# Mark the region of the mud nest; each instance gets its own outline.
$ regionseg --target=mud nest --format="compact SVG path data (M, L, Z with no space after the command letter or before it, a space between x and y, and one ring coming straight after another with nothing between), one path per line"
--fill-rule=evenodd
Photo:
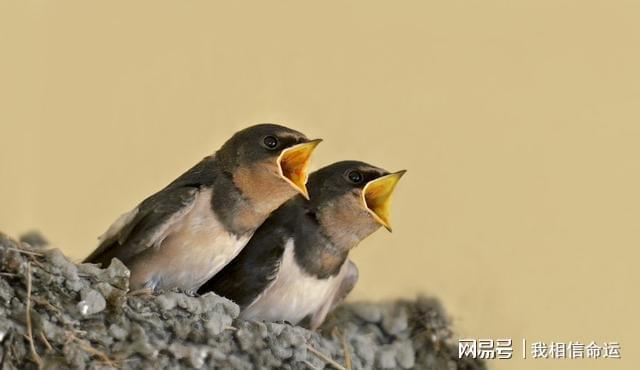
M42 238L33 233L16 242L0 233L0 369L180 369L184 368L217 369L484 369L484 363L458 359L445 314L436 300L423 297L413 301L398 301L379 304L359 303L345 304L332 313L318 333L284 323L267 323L238 320L239 308L233 302L210 293L198 298L172 291L153 296L128 290L129 270L116 259L106 270L93 265L73 263L57 249L49 249Z

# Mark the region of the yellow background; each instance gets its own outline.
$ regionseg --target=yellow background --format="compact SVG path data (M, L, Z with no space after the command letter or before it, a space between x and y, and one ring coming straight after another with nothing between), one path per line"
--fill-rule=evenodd
M640 241L640 7L636 1L391 1L293 2L38 1L0 0L0 229L15 235L35 227L74 258L84 257L96 244L96 238L117 217L215 149L236 130L257 122L280 122L326 141L318 148L314 167L342 159L361 159L391 170L409 169L397 190L393 212L394 234L379 231L352 253L362 275L353 299L378 299L424 293L440 297L454 320L459 335L480 338L514 338L518 358L521 341L621 341L623 360L506 360L490 362L492 369L635 369L638 365L638 265Z

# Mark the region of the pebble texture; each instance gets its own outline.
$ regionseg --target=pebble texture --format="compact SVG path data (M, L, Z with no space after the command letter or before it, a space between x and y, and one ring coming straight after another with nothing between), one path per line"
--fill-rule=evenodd
M355 303L340 306L317 333L285 323L267 323L238 320L239 307L230 301L212 294L196 297L170 291L156 296L128 290L129 270L116 259L106 270L87 264L78 265L68 260L58 249L47 249L43 237L29 235L17 243L0 233L0 369L223 369L485 369L482 362L457 359L457 349L452 344L447 321L440 306L435 300L423 298L413 301L399 301L382 304Z

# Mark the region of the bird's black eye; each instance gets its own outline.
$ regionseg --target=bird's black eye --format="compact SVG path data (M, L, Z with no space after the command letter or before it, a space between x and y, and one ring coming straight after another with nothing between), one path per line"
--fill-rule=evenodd
M277 138L273 136L267 136L263 139L263 143L266 148L270 149L274 149L278 146L279 142Z
M357 184L361 183L363 179L363 177L362 173L356 170L355 170L348 172L348 178L352 183Z

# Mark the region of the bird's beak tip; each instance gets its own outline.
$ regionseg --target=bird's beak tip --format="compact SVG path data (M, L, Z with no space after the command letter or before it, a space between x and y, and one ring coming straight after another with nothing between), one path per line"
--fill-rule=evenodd
M302 189L300 192L304 199L305 198L306 200L310 200L309 193L308 195L308 190L306 189L306 185L303 191Z

